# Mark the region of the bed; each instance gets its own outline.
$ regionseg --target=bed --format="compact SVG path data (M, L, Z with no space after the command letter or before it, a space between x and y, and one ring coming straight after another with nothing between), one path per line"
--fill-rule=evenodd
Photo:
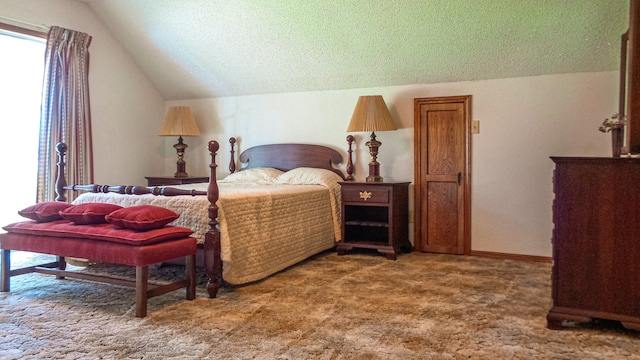
M239 156L240 170L236 171L235 150L236 138L229 139L231 159L229 165L230 175L219 181L216 177L216 156L220 145L215 141L210 141L208 147L211 157L209 183L182 185L166 187L80 185L67 186L63 177L58 179L62 188L84 192L73 203L105 202L126 206L149 204L165 207L180 213L180 218L173 224L193 229L202 251L204 269L209 279L207 290L210 297L216 297L218 290L224 283L238 285L260 280L320 252L333 248L341 236L340 223L340 181L353 180L353 167L351 156L352 137L347 137L349 148L345 175L336 167L343 162L340 152L326 146L307 144L273 144L256 146L243 151Z

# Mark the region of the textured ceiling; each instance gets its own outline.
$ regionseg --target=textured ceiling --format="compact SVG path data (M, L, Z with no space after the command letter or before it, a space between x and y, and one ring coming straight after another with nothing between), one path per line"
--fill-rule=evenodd
M617 70L619 66L620 35L628 28L629 0L84 0L168 100L289 92L374 87L515 77L562 73Z

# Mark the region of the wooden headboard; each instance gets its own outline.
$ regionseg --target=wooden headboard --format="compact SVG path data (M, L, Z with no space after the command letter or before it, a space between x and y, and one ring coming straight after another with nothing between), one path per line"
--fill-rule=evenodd
M293 143L260 145L248 149L242 152L239 157L239 162L244 165L240 169L263 167L270 167L285 171L300 167L309 167L325 169L332 171L339 175L344 179L349 180L353 179L353 169L351 157L351 145L353 140L350 141L348 136L349 148L349 160L346 167L347 175L335 166L343 162L343 157L339 152L327 146L308 144L291 144ZM235 137L229 140L231 147L231 160L229 168L231 172L237 171L234 159L234 145L236 141Z

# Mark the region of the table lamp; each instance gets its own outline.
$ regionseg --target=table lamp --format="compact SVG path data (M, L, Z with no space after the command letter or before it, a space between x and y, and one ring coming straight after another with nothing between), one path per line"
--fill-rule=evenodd
M177 170L173 177L186 177L190 176L186 172L186 164L184 160L184 153L188 145L184 143L182 136L199 136L200 132L196 122L190 109L188 106L171 106L168 110L162 127L158 135L161 136L179 136L178 142L172 146L177 150L178 159L177 164Z
M348 127L347 132L358 132L371 131L371 140L365 144L369 149L371 160L369 163L369 175L366 179L366 182L384 182L379 169L380 165L377 161L378 149L382 143L376 139L375 131L381 131L396 130L397 128L381 94L373 96L360 96L358 100Z

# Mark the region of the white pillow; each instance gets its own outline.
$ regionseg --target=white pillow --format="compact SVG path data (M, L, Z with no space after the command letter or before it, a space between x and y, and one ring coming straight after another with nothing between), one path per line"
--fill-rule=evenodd
M230 174L223 179L218 182L230 182L253 183L271 183L275 182L278 177L284 173L283 171L274 168L261 167L257 168L252 168L244 169L234 173Z
M299 167L288 171L278 177L276 182L283 184L308 185L327 185L334 184L339 181L343 181L343 179L337 174L332 171L325 169L303 167Z

